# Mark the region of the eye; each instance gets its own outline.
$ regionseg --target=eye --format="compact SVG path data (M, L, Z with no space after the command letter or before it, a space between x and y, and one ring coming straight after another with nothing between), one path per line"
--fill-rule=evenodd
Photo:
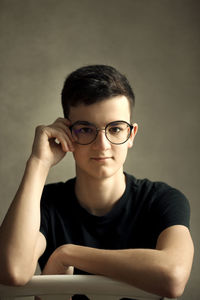
M121 131L124 129L119 127L119 126L114 126L110 128L109 129L109 133L113 134L117 134L121 132Z
M80 127L75 129L75 133L78 134L92 134L94 131L94 129L90 127L87 127L83 126L85 127Z

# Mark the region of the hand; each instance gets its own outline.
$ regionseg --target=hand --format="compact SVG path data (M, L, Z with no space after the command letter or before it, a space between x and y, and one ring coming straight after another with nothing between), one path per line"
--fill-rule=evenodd
M31 157L37 159L47 165L49 168L56 164L64 157L66 153L70 151L74 151L73 143L73 139L71 133L69 129L70 121L64 118L58 118L53 124L46 126L41 125L36 128L35 137L33 144Z
M73 275L74 270L74 266L70 266L63 262L62 253L62 248L67 246L61 246L54 251L49 258L42 272L42 275L55 275L62 274Z
M41 275L73 275L74 271L74 267L72 266L68 266L63 264L61 258L62 246L55 250L49 258L43 270ZM35 296L35 300L43 300L44 298L45 297L39 296ZM73 299L70 296L69 300Z

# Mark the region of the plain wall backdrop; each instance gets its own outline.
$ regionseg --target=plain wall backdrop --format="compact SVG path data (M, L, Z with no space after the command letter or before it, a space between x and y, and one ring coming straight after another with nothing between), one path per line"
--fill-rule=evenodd
M21 180L26 161L30 154L35 127L39 124L49 124L62 114L60 102L60 94L64 79L74 69L87 64L110 64L126 74L136 94L136 103L134 119L140 125L134 146L130 151L125 167L126 171L140 178L163 181L181 190L189 199L191 206L191 230L195 245L195 258L190 280L184 294L181 299L198 300L200 295L199 272L199 232L200 222L199 213L200 209L199 198L199 160L200 146L199 129L200 73L199 69L200 51L200 1L192 0L57 0L0 0L0 105L1 109L0 122L1 158L0 179L0 221L2 221ZM49 173L48 182L66 180L75 175L73 159L70 154Z

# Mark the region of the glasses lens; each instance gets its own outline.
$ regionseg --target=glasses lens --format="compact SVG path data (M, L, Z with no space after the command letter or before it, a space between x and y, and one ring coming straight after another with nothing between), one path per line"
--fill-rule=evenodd
M129 139L131 132L131 126L127 123L123 121L116 121L118 122L113 122L109 124L108 125L106 128L106 136L109 141L114 144L120 144L124 143Z
M96 128L95 126L91 124L87 124L77 123L72 126L72 135L76 142L80 144L85 145L91 143L96 137Z

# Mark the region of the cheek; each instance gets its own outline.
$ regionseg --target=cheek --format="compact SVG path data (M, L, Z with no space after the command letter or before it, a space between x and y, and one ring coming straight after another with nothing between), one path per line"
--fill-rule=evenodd
M75 160L75 161L79 161L84 160L87 158L88 154L87 146L81 146L77 144L76 144L74 148L73 156Z
M116 160L120 162L120 163L124 163L124 162L126 159L127 154L128 150L128 146L127 148L128 145L123 144L123 145L116 146L119 148L115 148L114 155Z

